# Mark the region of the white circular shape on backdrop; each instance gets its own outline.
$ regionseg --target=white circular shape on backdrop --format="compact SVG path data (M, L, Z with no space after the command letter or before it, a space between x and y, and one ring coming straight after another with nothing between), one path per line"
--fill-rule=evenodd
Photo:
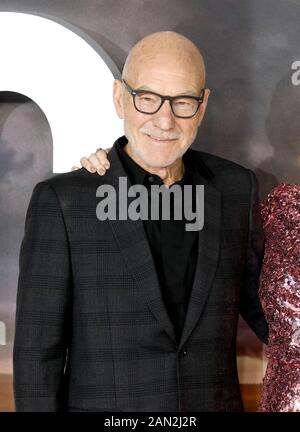
M123 133L123 123L117 116L113 103L112 92L114 78L120 78L120 72L104 50L93 40L80 30L73 26L59 19L24 13L0 12L0 46L1 58L0 91L10 91L23 94L32 99L43 111L50 125L53 141L53 169L55 173L69 171L73 165L78 165L80 157L95 151L97 147L111 147L115 139Z

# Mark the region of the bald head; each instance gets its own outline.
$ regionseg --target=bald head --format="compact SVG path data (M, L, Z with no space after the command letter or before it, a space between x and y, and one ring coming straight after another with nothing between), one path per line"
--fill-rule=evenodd
M131 50L124 65L122 77L126 80L131 79L137 75L142 67L146 67L155 64L167 64L175 70L188 69L195 75L199 88L205 87L205 67L202 55L196 45L190 40L184 36L178 33L170 31L164 31L151 34L140 40Z

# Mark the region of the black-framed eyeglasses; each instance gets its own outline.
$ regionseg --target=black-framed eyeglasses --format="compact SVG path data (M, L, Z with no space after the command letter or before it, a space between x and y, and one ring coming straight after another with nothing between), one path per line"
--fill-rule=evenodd
M164 96L157 93L145 90L136 90L129 86L123 78L122 82L127 90L132 96L134 105L136 110L144 114L154 114L158 112L167 99L170 103L171 109L175 117L183 118L187 119L193 117L197 112L204 99L205 89L204 87L201 91L201 95L199 97L187 95L169 96Z

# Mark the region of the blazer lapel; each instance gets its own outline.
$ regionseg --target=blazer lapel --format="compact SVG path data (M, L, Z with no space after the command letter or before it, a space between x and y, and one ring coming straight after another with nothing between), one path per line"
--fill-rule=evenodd
M205 178L197 174L197 184L204 184L204 227L199 233L197 265L196 266L195 275L188 308L184 327L179 345L179 350L184 345L195 327L202 313L213 281L217 266L219 256L220 240L221 201L221 193L213 187Z
M197 265L184 327L179 345L179 350L184 345L195 327L203 311L215 274L219 257L220 239L221 201L221 193L203 176L196 172L196 184L204 184L204 227L199 233ZM142 221L122 220L108 220L127 267L137 285L140 289L141 295L145 295L150 309L162 327L172 340L177 343L172 323L170 319L163 300L156 270L151 251ZM112 168L106 174L107 183L113 185L117 191L119 187L119 177L127 177L114 146L109 154ZM132 185L128 178L128 188Z
M129 219L125 220L116 220L109 220L110 225L115 237L127 267L137 285L140 289L141 295L145 295L149 307L153 314L171 339L176 340L173 325L164 304L153 258L142 220L133 221ZM106 173L107 183L113 185L118 191L119 183L119 177L127 177L114 147L109 154L112 168ZM128 189L131 185L128 178Z

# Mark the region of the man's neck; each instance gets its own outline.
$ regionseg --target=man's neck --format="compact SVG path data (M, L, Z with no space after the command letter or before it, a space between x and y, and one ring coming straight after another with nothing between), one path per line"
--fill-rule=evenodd
M149 166L146 164L132 152L130 147L127 143L123 149L130 158L145 170L151 173L160 177L166 187L168 187L174 183L179 181L183 178L185 170L182 158L177 159L173 164L167 167L161 167L163 168Z

